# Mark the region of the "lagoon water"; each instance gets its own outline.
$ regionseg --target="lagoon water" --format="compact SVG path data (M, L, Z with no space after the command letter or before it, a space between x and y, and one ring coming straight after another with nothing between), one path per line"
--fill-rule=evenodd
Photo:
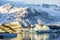
M39 34L33 33L23 32L25 33L18 34L16 38L4 39L0 39L1 40L60 40L60 33L49 33Z

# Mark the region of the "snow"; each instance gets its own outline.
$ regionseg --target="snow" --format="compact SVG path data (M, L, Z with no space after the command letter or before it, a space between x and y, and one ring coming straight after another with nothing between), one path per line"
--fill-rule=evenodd
M25 4L25 5L23 4L23 5L22 4L21 5L19 4L20 5L18 8L15 4L14 5L9 3L8 4L5 4L0 6L0 23L2 24L2 23L9 23L9 22L16 21L20 22L22 24L26 26L28 25L28 22L31 25L39 23L38 20L41 21L41 23L46 24L46 23L52 23L56 21L56 19L53 16L57 16L57 15L60 15L60 14L59 14L60 12L58 12L54 10L55 8L53 7L53 8L46 8L41 6L38 6L33 4L29 4L29 5L28 4ZM14 6L15 5L15 6ZM24 6L23 5L24 5ZM58 14L57 13L58 13ZM57 15L56 14L57 14Z

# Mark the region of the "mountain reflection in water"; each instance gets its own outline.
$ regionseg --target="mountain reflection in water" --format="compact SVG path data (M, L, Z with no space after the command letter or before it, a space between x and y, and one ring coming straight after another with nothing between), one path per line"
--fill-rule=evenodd
M51 33L41 34L31 33L31 34L27 32L25 32L21 34L18 34L16 38L11 38L13 39L9 38L11 39L0 39L1 40L60 40L60 33Z

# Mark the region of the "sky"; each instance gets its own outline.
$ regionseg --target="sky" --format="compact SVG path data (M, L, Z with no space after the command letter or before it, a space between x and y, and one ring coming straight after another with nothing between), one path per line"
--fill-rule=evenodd
M60 5L60 0L5 0L6 1L11 1L20 2L28 4L41 4L45 3L50 4L55 4ZM3 0L1 0L3 1L5 1Z

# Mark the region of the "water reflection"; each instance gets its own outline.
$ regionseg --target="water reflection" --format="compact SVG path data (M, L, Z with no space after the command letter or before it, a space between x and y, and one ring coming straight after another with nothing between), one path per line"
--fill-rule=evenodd
M33 33L31 34L27 32L25 32L21 34L18 34L16 38L8 39L0 39L1 40L60 40L60 34L58 33L52 33L40 34Z

